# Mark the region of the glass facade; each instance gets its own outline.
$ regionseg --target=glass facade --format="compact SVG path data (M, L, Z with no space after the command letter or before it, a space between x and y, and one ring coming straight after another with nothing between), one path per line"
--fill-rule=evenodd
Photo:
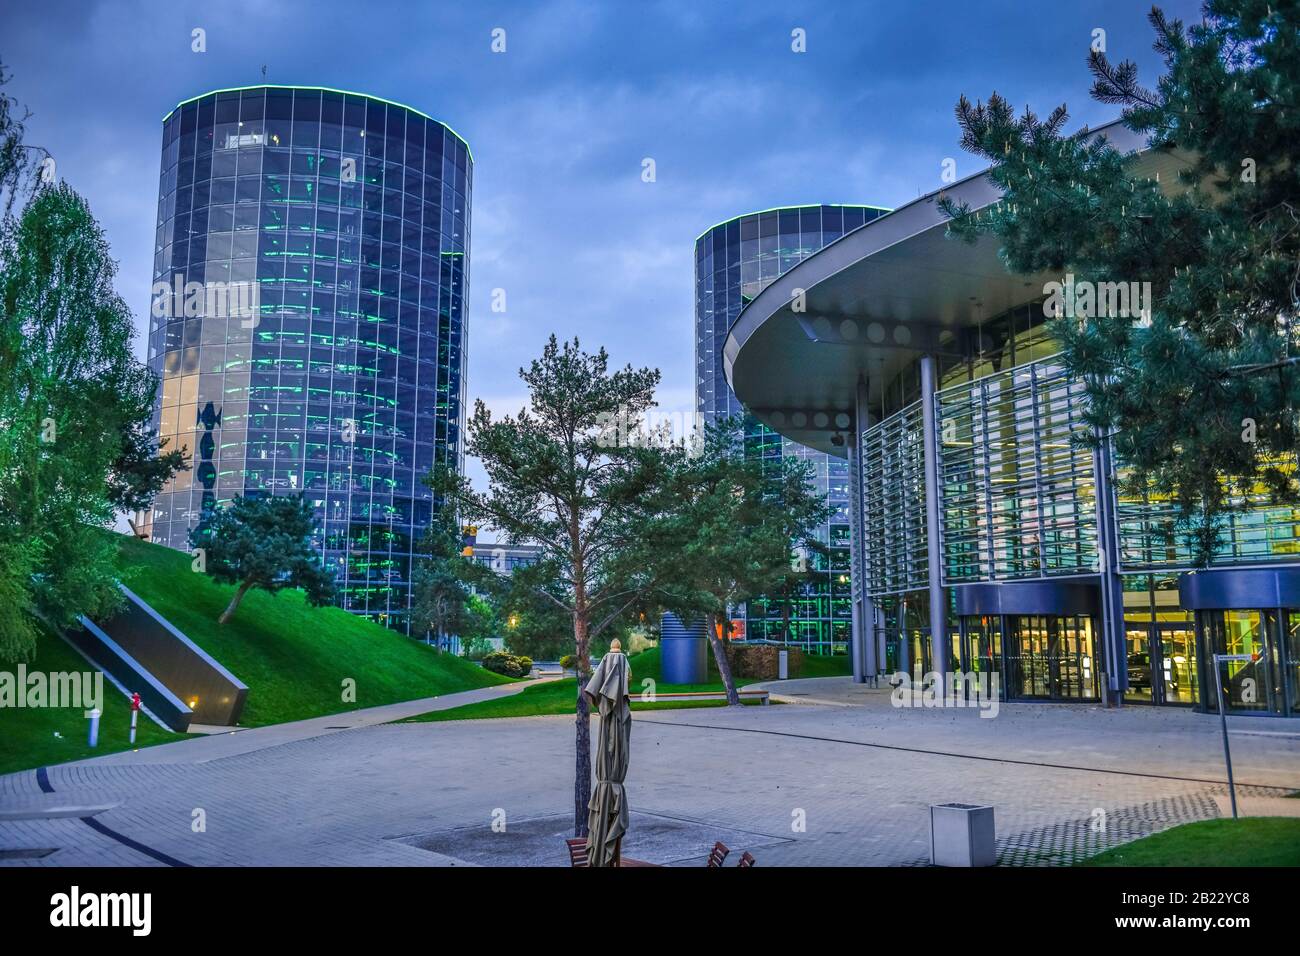
M1221 526L1221 541L1213 556L1213 565L1250 564L1300 556L1300 507L1271 505L1266 490L1261 484L1247 498L1237 494L1230 499L1234 506L1245 509L1227 514ZM1190 567L1194 559L1190 542L1177 529L1178 507L1154 492L1140 497L1126 494L1120 494L1118 505L1121 558L1125 566L1139 568Z
M696 292L695 341L697 414L708 424L728 417L745 416L745 454L775 464L784 456L800 456L811 463L815 488L826 496L833 513L818 537L828 548L827 555L811 554L808 559L815 579L791 599L761 598L747 603L746 636L750 639L788 640L825 653L849 640L851 628L849 477L848 462L791 442L747 415L725 379L723 351L729 329L743 309L768 284L803 259L847 233L884 214L887 210L866 206L814 205L777 209L741 216L710 228L696 240Z
M1083 384L1069 380L1061 366L1045 359L985 376L973 382L949 387L936 395L945 567L944 580L955 583L1066 574L1095 573L1098 569L1096 496L1092 452L1072 439L1083 428Z
M376 98L326 89L262 86L207 94L182 103L164 119L154 273L155 291L147 359L163 381L155 423L170 448L187 447L193 468L169 481L144 519L151 541L188 550L190 533L216 508L239 496L303 494L320 519L317 544L324 564L335 574L341 607L406 630L413 547L430 519L434 502L421 480L437 462L461 467L472 158L467 144L450 129L413 109ZM165 286L180 291L197 283L206 291L199 300L158 294ZM253 308L238 312L223 306L215 288Z
M879 596L925 590L928 580L927 527L922 410L921 402L915 401L864 431L861 444L864 480L863 485L865 539L863 543L868 593Z
M1196 705L1214 711L1216 691L1223 687L1234 712L1291 715L1300 712L1300 612L1288 607L1191 611L1180 604L1179 575L1193 569L1190 542L1175 526L1173 508L1149 495L1136 499L1097 478L1098 455L1076 439L1087 430L1085 389L1065 372L1043 322L1041 306L1032 303L980 324L965 338L966 359L943 355L934 399L941 581L946 589L954 666L966 671L996 673L1008 699L1099 700L1107 667L1121 667L1129 682L1123 698L1136 703ZM859 555L873 612L873 635L887 672L931 668L923 416L918 374L913 364L881 389L875 416L860 433L864 534ZM1100 614L956 614L956 598L962 586L1075 579L1095 588L1104 580L1099 535L1100 494L1109 496L1115 508L1116 566L1123 602L1122 660L1107 665ZM1300 543L1300 511L1269 504L1261 488L1244 509L1229 516L1212 569L1294 562ZM1215 675L1213 653L1254 655L1254 660L1231 662Z

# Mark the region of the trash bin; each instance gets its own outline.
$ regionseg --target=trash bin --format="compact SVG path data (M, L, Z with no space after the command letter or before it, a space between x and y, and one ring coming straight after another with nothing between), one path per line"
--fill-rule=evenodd
M931 863L936 866L959 867L980 867L996 865L994 807L988 806L950 803L930 806L931 826Z
M788 679L789 673L788 661L789 657L789 653L787 649L783 648L778 651L778 679L783 680Z

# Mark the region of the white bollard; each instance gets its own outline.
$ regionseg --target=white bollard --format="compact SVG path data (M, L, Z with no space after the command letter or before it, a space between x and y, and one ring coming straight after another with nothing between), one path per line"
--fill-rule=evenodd
M138 710L133 709L131 712L130 742L133 746L136 741Z
M101 713L100 709L93 709L88 716L90 720L88 738L88 746L92 748L98 747L97 746Z

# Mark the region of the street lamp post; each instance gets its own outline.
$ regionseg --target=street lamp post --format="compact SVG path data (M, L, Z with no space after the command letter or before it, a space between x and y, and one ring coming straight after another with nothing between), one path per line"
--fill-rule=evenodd
M1213 654L1216 681L1219 685L1218 694L1224 752L1233 819L1238 819L1238 811L1230 752L1228 729L1226 720L1228 703L1227 689L1222 677L1222 663L1229 661L1249 661L1258 660L1258 655L1244 654Z

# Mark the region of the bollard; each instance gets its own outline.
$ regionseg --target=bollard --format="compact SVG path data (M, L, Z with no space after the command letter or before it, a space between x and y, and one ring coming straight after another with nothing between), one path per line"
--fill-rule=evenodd
M89 727L88 742L88 746L92 748L96 748L98 739L101 711L97 708L90 711L89 718L90 722Z
M138 713L141 706L141 699L139 693L133 693L131 703L131 715L130 736L129 740L130 744L134 745L136 741L137 725Z

